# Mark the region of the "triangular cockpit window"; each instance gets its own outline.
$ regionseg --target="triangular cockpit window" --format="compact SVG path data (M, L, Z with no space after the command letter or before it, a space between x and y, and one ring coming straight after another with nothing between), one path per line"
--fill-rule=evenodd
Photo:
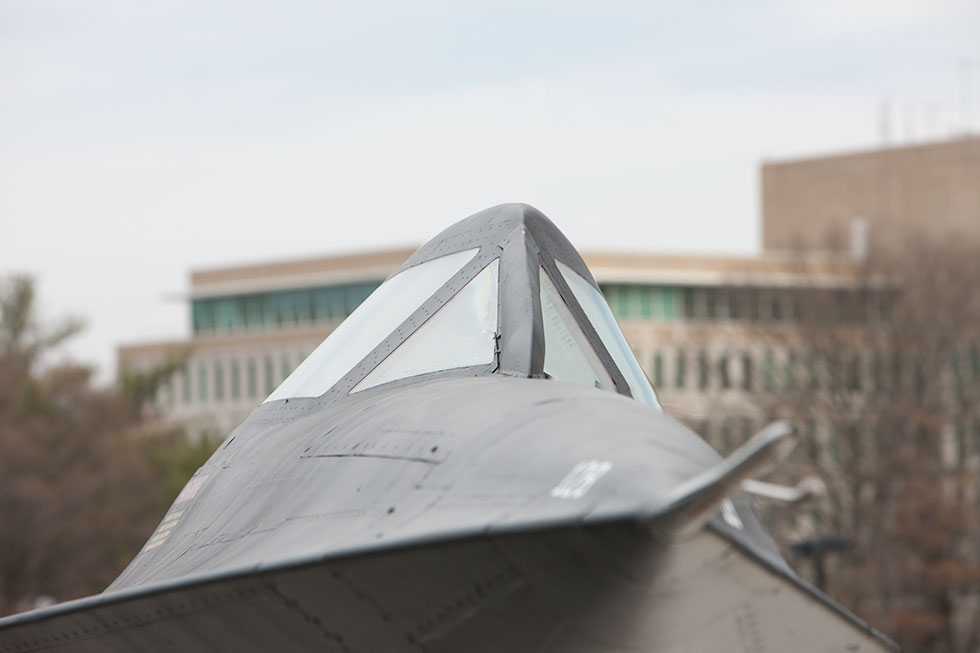
M544 270L540 270L540 291L544 339L544 372L549 376L558 380L596 388L613 390L614 384L597 355L578 326L554 285Z
M650 384L642 370L601 292L588 281L564 263L556 260L557 267L568 286L626 381L634 398L656 407L660 406Z
M473 248L433 259L405 269L383 283L300 364L265 401L303 397L318 397L327 392L441 287L478 254L479 248Z
M499 259L495 259L424 323L355 387L354 392L400 379L438 371L488 364L494 361L498 306L498 277Z
M501 205L467 218L448 229L421 248L402 271L387 280L320 344L265 401L327 396L332 399L391 382L451 370L457 375L503 374L526 377L545 377L626 394L657 408L657 399L602 295L572 247L548 219L527 205ZM440 256L461 246L468 249Z

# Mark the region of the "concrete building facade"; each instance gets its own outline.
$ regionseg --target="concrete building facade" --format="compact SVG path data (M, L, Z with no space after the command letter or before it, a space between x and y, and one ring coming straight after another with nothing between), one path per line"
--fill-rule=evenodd
M847 260L815 259L802 267L796 260L776 255L747 258L588 252L583 254L666 409L723 440L740 441L764 421L752 396L765 387L784 357L768 345L768 336L787 328L806 310L807 296L816 293L846 303L856 270ZM181 356L187 360L160 392L157 404L162 417L186 424L192 432L224 435L246 417L383 279L395 272L412 250L394 249L363 254L195 271L190 275L191 337L187 340L127 345L119 348L120 373L149 369Z

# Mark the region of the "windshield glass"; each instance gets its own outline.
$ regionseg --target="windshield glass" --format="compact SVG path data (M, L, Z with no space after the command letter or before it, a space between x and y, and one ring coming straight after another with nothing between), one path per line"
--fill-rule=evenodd
M597 355L576 323L553 283L544 271L540 269L540 290L545 346L544 372L554 379L591 387L612 390L614 385Z
M399 379L438 371L491 363L494 359L498 304L498 275L499 259L495 259L444 305L354 388L354 392Z
M479 249L470 249L431 260L400 272L381 285L300 364L265 401L301 397L317 397L324 394L458 271L477 255Z
M634 355L601 292L579 274L563 263L556 260L557 267L614 361L626 380L634 398L656 407L660 407L652 388Z

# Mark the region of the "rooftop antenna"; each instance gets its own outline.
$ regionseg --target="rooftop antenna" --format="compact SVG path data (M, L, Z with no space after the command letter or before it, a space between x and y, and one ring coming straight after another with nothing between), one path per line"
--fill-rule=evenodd
M935 102L924 102L923 107L925 129L929 138L937 138L940 132L939 125L939 108Z
M903 107L904 137L905 144L911 144L914 139L915 105L910 101L906 101Z
M887 98L883 98L880 102L879 108L878 125L880 143L882 148L886 148L890 145L891 137L891 112L890 103Z

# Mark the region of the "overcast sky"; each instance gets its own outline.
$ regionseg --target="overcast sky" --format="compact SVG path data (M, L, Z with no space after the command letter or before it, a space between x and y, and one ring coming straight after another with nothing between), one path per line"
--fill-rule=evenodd
M31 272L39 282L45 316L83 315L90 326L70 352L111 372L117 343L185 336L189 331L186 306L176 296L186 289L189 268L420 242L475 210L506 201L526 201L545 211L580 248L753 253L758 241L757 167L761 160L874 146L881 142L881 101L888 98L892 141L946 136L963 127L961 61L980 60L979 0L823 0L819 2L436 2L271 2L179 0L0 0L0 273Z

